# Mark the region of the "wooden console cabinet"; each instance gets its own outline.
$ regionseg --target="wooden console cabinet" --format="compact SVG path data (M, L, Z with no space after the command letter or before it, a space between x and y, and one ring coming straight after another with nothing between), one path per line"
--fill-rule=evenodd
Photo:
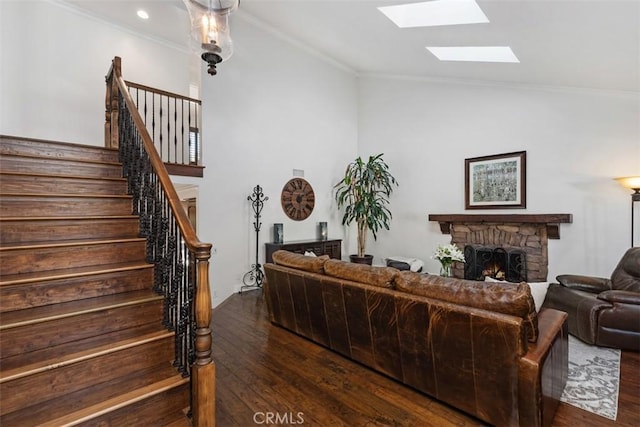
M285 242L280 244L274 243L265 243L265 261L272 264L272 254L276 251L281 249L297 253L303 254L307 251L312 251L318 256L328 254L330 258L341 259L341 239L331 239L327 240L317 240L295 241Z

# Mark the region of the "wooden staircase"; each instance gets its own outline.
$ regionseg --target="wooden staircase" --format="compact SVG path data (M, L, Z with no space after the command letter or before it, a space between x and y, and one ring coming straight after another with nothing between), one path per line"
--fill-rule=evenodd
M153 292L153 266L146 261L146 241L138 236L138 218L132 215L132 199L127 194L116 150L82 145L0 136L0 425L4 427L46 425L188 426L189 378L183 378L172 365L174 357L174 334L163 327L163 299Z

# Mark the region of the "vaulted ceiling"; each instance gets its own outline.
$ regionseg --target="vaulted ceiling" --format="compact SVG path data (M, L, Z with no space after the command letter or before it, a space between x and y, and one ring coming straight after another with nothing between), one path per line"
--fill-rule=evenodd
M476 0L490 23L400 29L380 12L376 7L412 2L417 0L241 0L240 8L232 17L232 21L246 19L318 52L358 74L367 74L523 84L545 86L577 87L608 90L640 92L640 0ZM182 46L187 46L189 19L181 0L146 1L92 0L68 0L64 2L119 25ZM510 46L521 63L450 62L440 61L426 50L426 46ZM151 17L143 22L134 14L138 8L146 9Z

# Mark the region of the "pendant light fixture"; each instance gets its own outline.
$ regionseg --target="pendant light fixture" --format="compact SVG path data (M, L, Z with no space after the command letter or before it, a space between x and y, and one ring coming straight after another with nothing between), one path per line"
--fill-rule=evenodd
M192 39L197 45L197 49L202 51L201 57L208 65L208 73L211 75L217 75L216 65L230 58L233 53L233 44L230 33L229 20L229 15L238 8L240 0L183 0L188 9L191 20L191 31Z

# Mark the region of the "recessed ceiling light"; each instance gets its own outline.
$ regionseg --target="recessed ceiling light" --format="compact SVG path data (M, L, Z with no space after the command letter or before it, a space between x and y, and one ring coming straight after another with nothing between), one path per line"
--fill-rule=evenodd
M460 46L458 47L428 47L426 48L441 61L461 61L484 62L499 62L518 63L520 62L509 46Z
M149 19L149 14L144 10L141 9L137 11L137 16L142 19L145 20Z
M399 28L451 25L481 23L489 23L488 19L474 0L435 0L424 2L382 7L377 8L396 24Z

